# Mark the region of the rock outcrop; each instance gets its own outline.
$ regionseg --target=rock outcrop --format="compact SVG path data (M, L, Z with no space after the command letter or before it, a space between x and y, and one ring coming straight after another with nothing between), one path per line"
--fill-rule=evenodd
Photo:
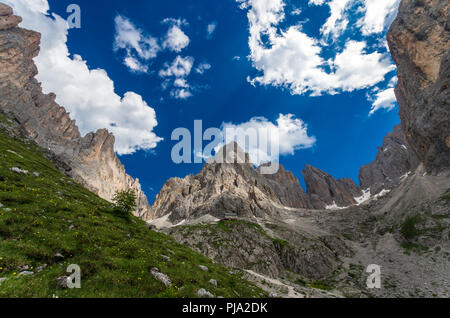
M356 184L350 179L344 179L336 180L335 178L321 170L306 164L305 168L302 172L305 181L310 202L313 208L318 209L346 207L356 204L357 202L354 198L361 196L362 192Z
M140 215L147 213L149 207L145 194L141 191L139 181L126 174L125 170L114 151L114 136L104 129L99 130L82 137L76 125L64 108L55 103L55 94L43 94L40 83L35 79L38 71L32 59L39 54L40 34L36 32L27 30L17 27L21 20L12 15L12 9L0 3L0 111L16 121L20 125L22 133L53 154L54 158L69 176L73 177L76 181L106 200L111 200L116 191L131 188L136 191L138 198L138 208L135 214Z
M12 8L7 5L0 3L0 30L6 30L15 27L21 22L22 22L22 18L13 14L13 12Z
M288 207L292 207L307 208L311 207L308 197L304 191L301 187L298 180L291 171L285 170L283 166L279 165L278 173L272 174L268 174L264 175L267 182L273 190L275 194L279 199L280 203L284 206ZM258 167L257 172L261 173L261 168L266 165L261 165L263 166Z
M349 256L352 252L343 241L334 236L312 237L293 230L280 225L270 224L270 232L278 237L276 238L269 236L264 228L258 225L242 221L229 221L218 224L212 224L201 227L195 226L187 226L173 227L164 231L179 242L192 248L221 264L232 268L247 269L275 278L280 277L285 270L293 272L312 279L319 279L331 273L339 265L339 257Z
M282 168L274 175L264 175L259 173L248 160L248 155L236 144L231 143L225 146L219 153L214 160L206 163L200 173L195 176L190 175L183 179L175 178L168 180L156 198L147 219L153 219L168 215L173 224L189 218L193 218L208 214L221 218L227 213L235 213L239 216L246 217L261 217L268 214L276 213L277 208L284 206L295 208L310 208L306 195L293 175ZM235 153L230 156L231 160L223 160L219 162L218 157L223 159L230 150ZM238 162L237 158L243 159Z
M415 152L408 143L400 125L396 125L393 132L387 134L383 141L383 144L378 153L375 161L367 165L361 167L359 174L360 185L363 190L370 189L371 194L375 195L384 190L390 190L396 186L410 174L413 174L419 165L419 160Z
M399 106L399 111L402 122L402 126L408 141L424 164L428 172L438 173L449 168L450 164L450 25L450 2L446 0L403 0L400 4L397 17L390 28L387 38L392 56L398 67L398 84L395 90Z

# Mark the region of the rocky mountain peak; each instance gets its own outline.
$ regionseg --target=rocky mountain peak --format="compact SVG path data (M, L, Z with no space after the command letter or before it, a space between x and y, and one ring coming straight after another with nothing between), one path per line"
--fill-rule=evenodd
M399 107L399 112L406 138L427 170L432 173L439 173L449 168L450 164L450 45L450 24L448 18L450 10L450 2L437 0L403 0L400 4L397 17L390 27L387 38L391 54L398 68L398 83L395 91Z
M146 196L141 190L139 183L126 173L124 168L114 151L114 136L105 129L90 133L82 137L75 123L65 109L56 103L56 95L52 93L48 94L43 94L41 86L35 78L38 71L32 59L38 55L41 35L36 32L16 27L22 18L14 16L10 7L0 3L0 97L0 111L18 123L22 134L53 154L52 158L69 176L73 177L76 181L106 200L111 200L116 191L131 188L135 190L138 198L138 208L135 214L140 215L147 213L149 207Z
M239 145L238 143L233 141L227 144L221 148L219 150L214 157L209 160L208 159L208 163L224 163L235 164L233 163L242 164L248 164L252 165L249 154L244 151Z
M302 172L307 188L308 195L312 206L317 209L324 209L328 207L347 207L357 203L355 197L361 196L362 192L356 184L352 180L348 179L336 180L335 178L323 171L310 165L306 165L304 170Z
M295 177L281 167L276 175L264 175L254 168L249 159L249 155L242 150L236 143L228 144L218 151L216 157L205 164L200 172L195 176L190 175L183 179L173 178L168 181L157 196L150 212L145 218L152 219L167 216L172 223L209 214L215 217L221 218L227 213L235 213L240 216L253 217L259 217L274 214L279 207L308 208L310 203ZM221 162L226 154L231 152L231 160ZM238 158L244 163L236 163Z
M414 173L420 163L415 152L409 144L403 131L400 125L396 125L392 132L387 134L383 141L382 147L380 147L375 161L367 165L361 167L359 174L360 185L362 189L369 189L372 195L378 194L381 190L390 190L410 174Z
M22 22L22 18L13 14L13 9L9 6L5 4L1 3L0 4L0 30L7 30L13 28L17 26Z

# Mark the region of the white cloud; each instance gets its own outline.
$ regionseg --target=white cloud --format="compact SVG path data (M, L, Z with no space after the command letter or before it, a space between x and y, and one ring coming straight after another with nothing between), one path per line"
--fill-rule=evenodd
M334 94L345 91L351 91L371 87L384 80L385 76L395 68L387 54L376 51L371 52L364 41L347 41L343 50L336 49L338 52L334 58L325 61L322 55L322 45L320 41L309 36L297 25L282 29L278 26L284 19L284 0L236 0L241 4L241 8L248 9L248 17L250 28L249 46L251 51L250 57L255 68L260 71L259 75L251 79L251 83L256 84L279 86L289 88L292 94L308 94L319 95L325 93ZM342 28L342 13L350 2L349 0L333 0L329 4L332 13L323 28L324 34L333 34ZM263 35L268 39L269 46L262 41ZM311 4L323 4L319 0Z
M181 78L176 78L174 81L174 85L175 87L188 88L189 86L186 80L187 79Z
M188 84L186 79L190 74L192 70L194 62L194 58L189 56L185 57L177 56L171 64L166 63L164 68L159 71L159 76L167 79L163 84L163 89L167 89L171 86L170 94L173 98L180 99L185 99L193 96L191 86Z
M193 95L190 90L183 88L179 88L181 89L175 89L171 90L170 94L173 98L178 99L186 99L192 96L194 96Z
M142 62L156 57L158 53L161 49L156 38L144 34L144 32L136 27L128 18L118 15L115 19L115 32L114 51L125 50L124 64L129 67L132 71L141 72L148 72L148 67Z
M347 28L349 21L347 16L345 13L346 9L356 0L331 0L328 4L330 11L330 16L322 27L320 32L326 37L331 36L336 39Z
M388 85L388 87L395 87L395 86L398 82L398 78L397 76L393 76L389 82Z
M311 6L315 5L320 6L324 4L325 2L325 0L309 0L308 5Z
M86 62L78 55L74 55L71 59L67 44L68 25L65 20L57 15L47 16L49 8L48 1L7 0L6 2L15 9L16 14L21 15L25 21L20 26L42 32L41 50L40 54L35 60L39 73L37 77L42 83L44 92L54 92L57 96L57 101L71 113L71 117L76 120L82 134L102 128L108 128L116 137L116 151L120 154L129 154L139 149L154 149L162 139L156 136L153 130L157 123L155 112L139 95L133 92L128 92L122 97L114 92L114 83L103 69L89 69Z
M181 30L181 25L187 25L187 22L185 20L169 18L163 19L163 23L170 24L170 26L163 43L163 48L171 50L175 52L180 52L189 45L190 41L189 37Z
M359 20L358 24L361 28L363 35L368 35L376 33L380 33L384 31L388 25L392 22L395 17L398 7L400 0L363 0L364 3L363 6L364 17Z
M184 58L180 56L177 56L171 64L166 63L165 68L160 71L159 74L162 77L183 77L188 76L191 72L194 61L194 58L189 56Z
M339 83L335 89L339 88L345 91L350 91L363 88L370 87L384 80L386 74L394 70L395 66L391 62L387 55L376 52L368 53L366 52L367 46L365 42L348 41L342 53L337 54L334 60L331 64L334 69L335 67L334 77Z
M203 62L205 63L202 63L195 69L196 73L200 74L204 74L207 70L211 69L211 65L209 63Z
M296 8L290 12L290 15L296 16L301 14L302 12L303 11L299 8Z
M208 24L207 29L207 38L211 38L217 27L217 23L215 22L211 22L213 23Z
M138 60L135 58L131 56L126 56L124 59L124 64L131 70L140 73L147 73L148 71L148 66L143 64Z
M381 109L385 109L386 111L390 111L395 108L396 104L396 99L395 92L394 88L398 81L397 76L393 76L387 85L387 89L381 90L379 88L375 88L372 93L372 96L369 96L369 100L372 101L372 104L369 116L373 115L377 111Z
M249 145L239 144L242 149L249 153L252 163L259 165L265 162L277 162L279 158L267 153L267 149L261 145L274 144L278 146L280 155L294 155L295 151L313 147L317 139L308 135L307 126L301 119L297 119L291 114L280 114L275 124L263 117L255 117L246 122L238 124L226 123L222 123L222 133L227 139L225 143L234 140L236 136L232 134L226 134L227 129L231 128L235 132L239 130L246 131L249 129L256 131L259 139L259 144L251 143ZM239 143L239 139L235 140Z
M394 90L394 88L388 88L388 89L380 91L375 95L375 101L374 99L369 115L371 116L377 111L381 109L385 109L385 110L389 111L395 108L396 104L396 98Z
M148 35L142 30L136 27L134 23L129 19L121 15L117 15L115 19L115 36L114 51L125 50L123 62L131 71L139 73L147 73L149 69L147 64L149 60L155 58L162 49L166 49L176 52L180 52L189 45L190 41L189 37L181 30L182 26L188 26L188 22L184 19L165 18L161 23L170 25L165 37L157 38Z

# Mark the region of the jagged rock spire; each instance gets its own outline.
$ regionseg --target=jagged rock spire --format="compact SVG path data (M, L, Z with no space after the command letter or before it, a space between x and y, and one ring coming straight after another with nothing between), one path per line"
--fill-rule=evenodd
M9 6L5 4L0 2L0 31L3 30L7 30L15 27L22 22L22 18L13 14L13 9Z
M32 59L38 55L41 36L38 32L24 29L16 26L23 20L19 17L14 16L12 8L0 2L0 112L5 114L19 124L21 132L26 136L51 153L53 161L67 174L80 184L107 200L111 200L116 191L132 188L137 193L137 209L134 214L140 216L146 213L150 208L146 197L140 186L139 181L128 175L114 151L114 136L105 129L90 133L82 137L76 124L70 117L68 112L56 102L56 95L52 93L48 94L43 94L41 86L35 78L38 70Z

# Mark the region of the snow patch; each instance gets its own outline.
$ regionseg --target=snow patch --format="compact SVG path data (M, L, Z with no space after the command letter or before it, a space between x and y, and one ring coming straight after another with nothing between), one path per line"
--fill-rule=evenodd
M360 197L356 197L354 198L357 203L358 206L367 201L370 200L371 196L370 188L367 189L362 191L363 193Z
M409 149L404 145L401 146L406 150Z
M410 174L413 172L410 171L404 175L400 177L400 181L402 182L406 179L407 179Z
M173 225L169 220L169 218L172 213L170 213L164 216L147 222L149 224L154 225L157 229L165 228L173 226Z
M186 220L182 220L182 221L174 225L174 227L180 226L186 222Z
M329 205L324 208L327 210L340 210L348 208L346 207L339 207L334 200L332 205Z
M383 190L374 196L374 199L377 199L384 196L390 192L392 191L390 190L383 189Z

